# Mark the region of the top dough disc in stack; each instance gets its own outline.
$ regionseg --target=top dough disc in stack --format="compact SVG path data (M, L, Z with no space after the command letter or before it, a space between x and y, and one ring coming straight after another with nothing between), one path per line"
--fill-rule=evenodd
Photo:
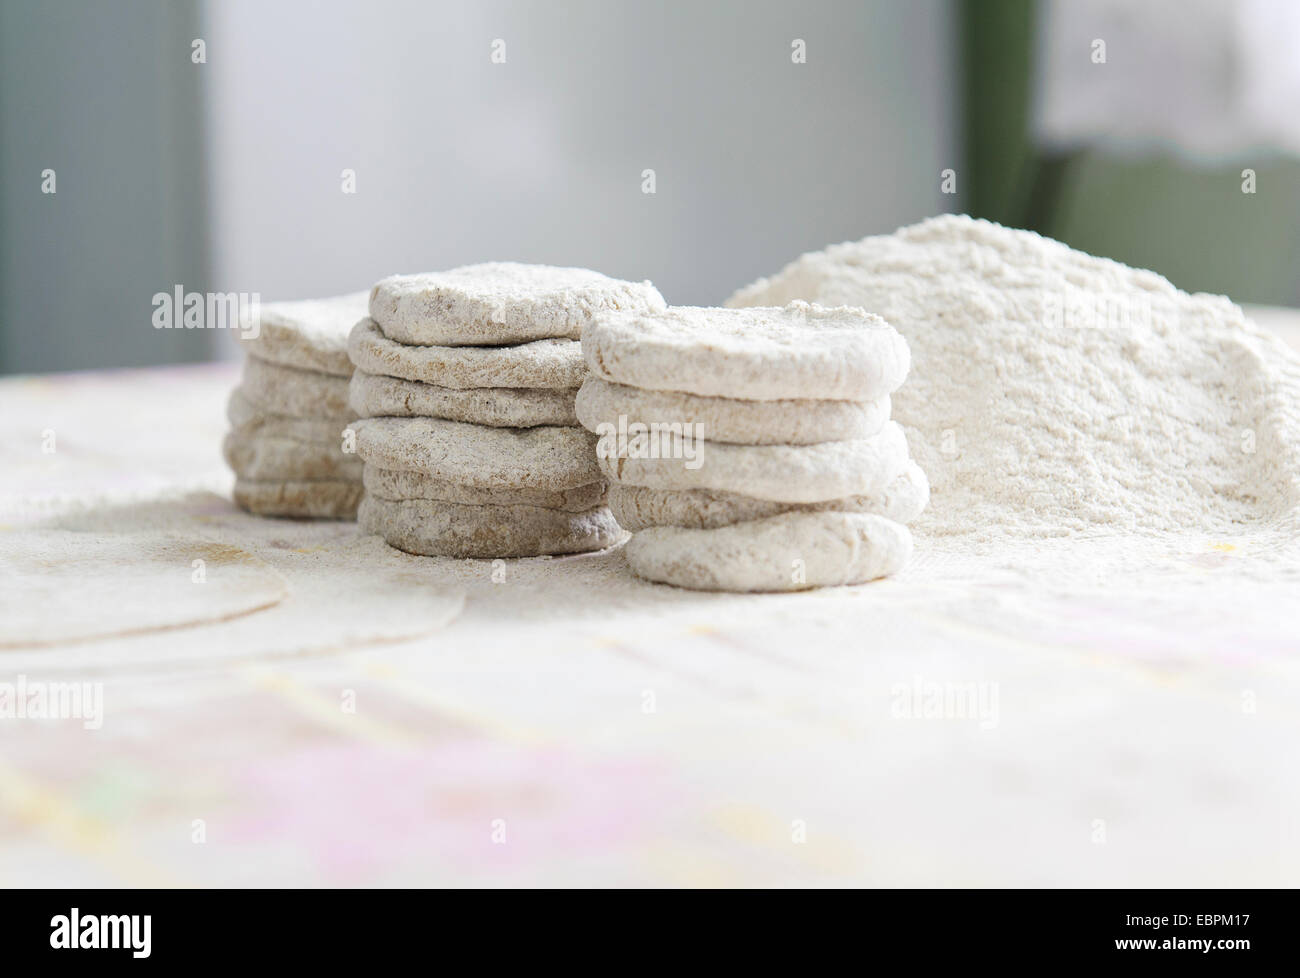
M782 308L757 307L738 309L674 307L657 314L621 314L600 316L583 332L583 354L590 371L609 382L653 390L678 391L701 396L759 400L812 399L875 401L901 386L911 363L908 347L901 335L881 318L856 307L829 308L797 301Z
M635 283L617 280L590 270L504 262L473 265L436 273L392 276L376 283L369 296L369 315L388 338L402 344L422 346L493 346L525 343L545 339L579 339L584 326L596 315L611 312L648 313L661 312L667 304L650 282Z
M354 326L348 341L349 355L357 370L454 389L489 388L535 388L555 390L571 390L579 387L586 373L579 341L555 337L500 347L474 346L461 347L408 345L393 340L385 335L374 320L365 317Z
M331 298L271 303L259 307L256 323L244 323L240 336L246 352L262 360L286 366L344 377L351 376L353 368L347 353L348 336L355 323L366 315L368 292L359 292Z

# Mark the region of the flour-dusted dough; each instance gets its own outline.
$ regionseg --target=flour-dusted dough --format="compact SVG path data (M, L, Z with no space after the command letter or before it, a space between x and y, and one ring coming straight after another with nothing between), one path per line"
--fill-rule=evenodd
M348 406L349 380L344 377L275 364L255 357L247 357L239 389L245 399L264 412L314 420L350 420L356 416Z
M763 400L795 399L876 400L901 386L910 364L908 347L902 336L881 318L856 307L827 307L795 301L784 307L734 309L672 307L657 315L609 314L597 317L583 333L583 353L590 370L603 379L635 387L686 392L705 396Z
M457 389L358 371L351 377L350 406L362 417L432 417L497 427L529 427L543 425L574 426L578 424L574 409L576 391L520 388L479 388Z
M607 504L608 483L599 482L557 491L537 489L472 487L433 478L418 472L385 469L365 464L363 471L363 483L368 494L385 500L426 499L443 502L477 505L524 505L571 512L582 512Z
M674 491L627 485L615 485L609 490L608 501L612 513L624 529L635 532L654 526L674 526L697 529L709 529L766 518L787 512L823 512L873 513L903 524L911 523L924 509L929 499L928 481L919 466L909 461L903 473L880 492L806 504L775 502L732 493L703 490Z
M223 440L223 454L227 463L238 477L258 481L360 481L363 462L355 455L342 452L341 441L309 442L287 437L264 434L245 436L230 431Z
M786 503L810 503L879 492L903 472L908 461L907 443L901 427L891 420L877 435L861 440L798 446L768 445L743 445L671 439L662 458L599 457L600 470L611 482L670 490L709 489ZM697 454L698 468L687 468L686 448Z
M579 341L569 339L543 339L512 346L492 347L406 346L386 337L374 321L367 318L357 323L349 337L349 355L356 368L372 373L458 389L502 387L571 390L579 387L586 373Z
M550 338L579 339L584 326L597 314L610 311L655 312L666 308L663 298L649 282L636 283L617 280L587 269L500 262L467 266L437 273L392 276L379 281L370 292L369 314L388 337L402 344L454 346L515 344Z
M588 375L576 398L577 417L586 428L595 431L601 423L617 424L621 416L630 422L702 425L703 437L711 441L758 445L801 444L860 439L876 434L890 417L889 395L870 401L791 399L765 401L703 396L673 391L650 390L613 383Z
M632 572L645 579L693 589L733 591L788 591L862 583L900 571L912 552L912 538L906 526L873 514L820 512L785 514L715 529L651 528L634 534L624 550Z
M368 292L360 292L329 298L264 304L260 306L257 336L250 336L247 331L239 334L245 349L251 356L283 365L345 377L351 374L352 366L347 354L347 338L354 324L367 314Z
M227 404L227 418L232 426L230 435L241 438L263 435L293 439L298 441L322 444L330 443L340 445L348 422L343 420L331 421L320 421L264 412L252 404L241 392L237 386L232 392Z
M358 520L362 532L379 534L392 546L411 554L465 558L504 558L585 552L613 546L626 536L604 506L578 513L521 505L469 505L422 499L391 501L367 495L360 505Z
M276 573L263 600L275 602L246 614L147 632L130 631L59 646L27 646L4 650L3 661L10 677L22 672L41 679L105 677L144 666L169 670L212 669L223 663L253 663L279 657L324 654L423 636L445 625L463 608L464 590L445 576L430 575L427 561L398 552L376 536L358 534L354 524L329 520L270 520L234 509L210 492L196 492L88 507L83 500L59 514L47 514L43 527L78 537L70 550L82 555L85 539L108 537L122 542L122 551L104 554L102 574L126 601L109 591L106 615L87 598L91 590L80 584L85 567L75 568L60 612L81 617L97 630L110 623L135 630L152 616L180 612L183 607L138 576L150 552L123 538L143 535L198 540L199 552L178 552L180 578L210 613L222 599L208 588L227 592L226 566L255 569L265 564ZM104 705L115 718L123 718L121 701L107 692ZM194 583L193 559L204 558L204 583ZM144 620L126 612L134 599L143 604ZM0 603L22 597L0 584ZM0 633L12 618L0 610ZM9 564L0 551L0 578ZM48 567L36 568L39 579L47 579ZM43 544L38 552L48 557L51 547Z
M529 488L559 491L603 481L594 453L595 436L578 427L493 428L433 418L373 418L357 420L350 426L356 433L356 451L365 462L386 469L420 472L440 480L481 488Z
M355 519L358 505L364 493L360 481L260 481L237 478L232 493L235 504L256 515L347 520Z
M215 622L250 613L277 603L289 592L284 578L271 566L241 547L200 538L148 532L120 533L43 529L0 532L0 648L59 644Z

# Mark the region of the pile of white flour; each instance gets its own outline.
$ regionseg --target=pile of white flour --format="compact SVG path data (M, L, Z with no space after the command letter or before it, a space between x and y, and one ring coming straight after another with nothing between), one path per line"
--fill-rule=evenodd
M999 541L1189 533L1247 536L1283 545L1296 539L1300 501L1300 358L1275 337L1254 327L1226 297L1182 293L1159 275L1075 251L1036 234L959 216L941 216L895 232L804 255L778 274L739 291L729 305L783 305L793 299L861 306L884 317L907 338L912 352L912 373L893 401L894 415L905 427L914 456L931 479L931 508L916 522L916 532L982 550Z

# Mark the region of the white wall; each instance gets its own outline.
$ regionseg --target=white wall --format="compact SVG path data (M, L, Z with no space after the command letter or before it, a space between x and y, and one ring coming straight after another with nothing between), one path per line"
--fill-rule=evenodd
M958 165L951 10L942 0L915 2L439 2L277 2L222 0L205 6L214 286L262 293L264 301L361 289L382 275L498 258L589 266L620 277L652 279L672 303L711 303L806 250L883 231L954 206L938 189L940 169ZM491 64L490 45L496 37L506 40L506 64ZM356 170L358 194L342 194L340 171ZM807 41L807 64L791 63L793 38ZM657 195L641 193L641 172L656 170Z

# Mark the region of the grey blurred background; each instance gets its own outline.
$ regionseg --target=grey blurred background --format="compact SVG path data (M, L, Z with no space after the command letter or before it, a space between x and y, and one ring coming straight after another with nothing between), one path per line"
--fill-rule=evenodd
M1292 153L1248 132L1186 153L1174 135L1133 152L1106 136L1109 102L1128 102L1121 68L1142 58L1177 91L1188 87L1150 46L1127 46L1111 2L1077 0L1096 23L1030 0L631 2L342 2L202 0L0 0L0 373L197 361L227 354L225 331L154 330L150 297L173 289L259 292L264 302L362 290L380 276L495 259L589 266L618 277L653 280L672 303L709 304L807 250L896 228L942 211L963 211L1045 231L1076 246L1160 271L1184 288L1225 292L1242 301L1300 304L1300 175ZM1098 29L1110 39L1109 74L1044 73L1045 58L1085 59ZM1102 126L1071 133L1071 106L1100 99ZM1260 192L1246 199L1238 190L1243 158L1258 167ZM57 194L41 193L45 169L56 172ZM793 40L806 42L807 63L792 62ZM656 194L642 193L645 169L655 170ZM355 171L356 194L342 192L344 169ZM206 63L192 63L193 40L206 44ZM1247 25L1266 16L1240 0ZM955 194L940 189L947 168L956 174ZM505 41L505 64L491 60L495 40ZM1093 90L1102 77L1114 83L1109 94Z

